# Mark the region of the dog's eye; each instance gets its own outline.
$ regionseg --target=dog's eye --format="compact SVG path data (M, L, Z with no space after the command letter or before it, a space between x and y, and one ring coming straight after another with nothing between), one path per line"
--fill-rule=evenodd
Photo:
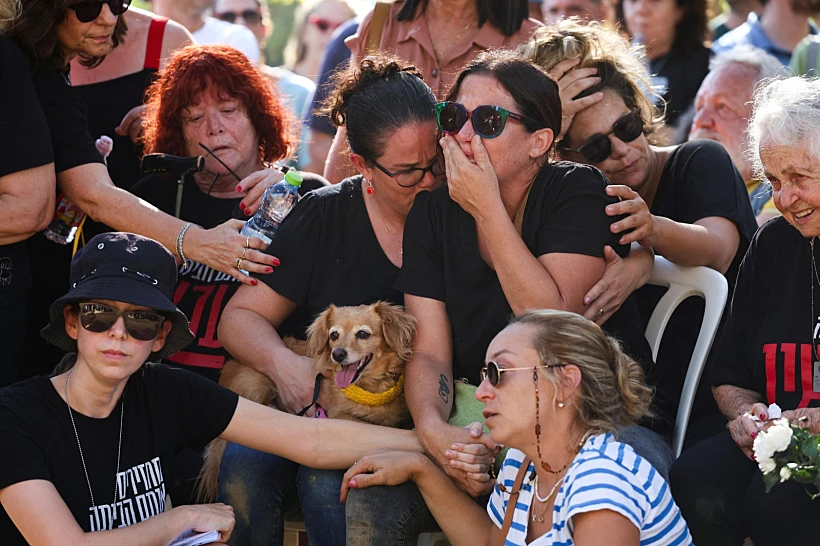
M360 330L356 333L356 337L361 340L363 340L368 339L371 335L371 333L365 330Z
M338 340L339 337L339 333L335 331L334 331L330 333L330 340L334 341Z

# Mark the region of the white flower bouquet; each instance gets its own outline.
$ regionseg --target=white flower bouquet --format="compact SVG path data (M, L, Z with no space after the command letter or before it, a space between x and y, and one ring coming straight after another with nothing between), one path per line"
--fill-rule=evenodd
M753 448L756 461L763 475L767 493L776 484L791 480L807 485L806 490L812 500L820 496L820 436L813 435L807 429L792 425L787 418L781 418L774 421L768 429L760 432L754 441Z

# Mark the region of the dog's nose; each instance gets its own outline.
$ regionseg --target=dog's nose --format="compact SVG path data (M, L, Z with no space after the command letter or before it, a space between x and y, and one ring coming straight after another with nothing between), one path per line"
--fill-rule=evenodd
M345 349L337 348L332 351L332 359L338 363L344 362L347 358L347 352Z

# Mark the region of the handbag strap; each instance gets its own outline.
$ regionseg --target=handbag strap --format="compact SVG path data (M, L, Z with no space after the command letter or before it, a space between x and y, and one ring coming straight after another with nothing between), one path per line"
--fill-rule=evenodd
M499 540L498 539L497 546L503 546L512 524L517 501L523 481L531 462L529 458L525 458L516 476L507 506Z
M374 7L366 43L365 50L367 55L377 54L380 48L380 44L383 31L391 10L391 2L379 1Z

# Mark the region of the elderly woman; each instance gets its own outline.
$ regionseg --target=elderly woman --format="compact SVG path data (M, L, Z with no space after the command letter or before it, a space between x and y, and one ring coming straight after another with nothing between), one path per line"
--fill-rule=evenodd
M741 177L724 148L713 141L697 140L666 148L653 144L653 133L658 123L650 102L643 90L649 88L645 70L621 36L596 24L581 25L567 20L538 32L523 49L527 56L559 79L566 132L558 146L562 158L592 165L602 170L612 185L605 190L622 201L607 207L607 215L629 215L611 223L610 230L619 236L621 244L638 244L681 266L708 266L724 274L732 288L741 259L757 227ZM653 262L642 258L622 261L612 252L607 252L607 270L601 281L585 296L587 318L603 318L636 289L642 319L645 325L665 289L643 285L649 278ZM657 357L662 413L673 417L703 313L703 301L694 297L681 305L672 322ZM699 398L696 415L718 414L706 389Z
M635 422L647 413L651 396L639 364L624 354L617 341L605 335L598 326L575 314L558 311L532 311L519 315L491 341L486 353L486 364L476 396L484 405L484 414L493 441L510 447L492 494L486 513L423 454L397 451L374 453L356 462L346 474L342 497L350 490L383 484L391 485L413 480L453 546L497 545L531 546L613 544L692 545L692 539L665 482L649 463L613 435L618 428Z
M752 419L769 420L767 405L777 403L792 423L805 416L804 425L817 435L820 431L820 400L816 351L818 340L817 299L820 293L815 242L820 233L820 172L818 168L820 133L820 80L791 78L776 80L756 91L752 118L749 124L749 146L756 175L771 182L774 202L782 216L766 223L756 234L741 266L724 334L716 351L711 381L718 406L729 421L728 430L692 448L676 462L672 475L673 491L698 545L740 546L748 535L756 546L792 545L805 546L817 543L816 517L820 514L820 504L808 497L801 486L789 482L775 486L769 494L764 494L761 474L753 459L752 445L760 426Z
M290 335L302 338L314 317L330 305L358 305L383 300L402 305L404 295L393 288L404 261L402 240L406 218L416 196L436 186L443 171L437 156L434 95L414 67L389 56L365 58L355 69L340 74L328 108L333 123L348 128L352 160L361 174L312 193L300 201L281 226L268 251L283 259L275 274L261 277L258 286L241 287L225 308L218 337L238 360L269 376L277 386L284 407L295 412L310 404L315 377L310 361L285 347L281 338ZM247 508L237 510L237 543L250 546L281 543L286 493L297 485L310 542L316 546L345 544L345 508L337 499L342 475L301 467L293 461L230 445L223 460L218 499ZM347 506L347 513L379 519L380 523L403 520L404 513L383 505L377 513L354 502ZM347 535L348 544L364 545L361 538Z
M214 383L185 371L146 362L170 355L193 341L186 316L171 302L176 283L176 265L173 256L157 242L128 232L98 235L76 255L72 263L69 291L51 305L49 326L42 333L47 340L70 352L57 375L23 381L0 391L0 461L0 535L5 546L98 545L168 545L186 531L218 531L222 542L229 539L234 521L232 508L224 505L180 506L166 511L166 485L174 479L169 463L175 453L189 446L202 446L217 436L318 467L346 468L370 449L382 447L421 450L413 432L335 420L304 419L244 400Z

